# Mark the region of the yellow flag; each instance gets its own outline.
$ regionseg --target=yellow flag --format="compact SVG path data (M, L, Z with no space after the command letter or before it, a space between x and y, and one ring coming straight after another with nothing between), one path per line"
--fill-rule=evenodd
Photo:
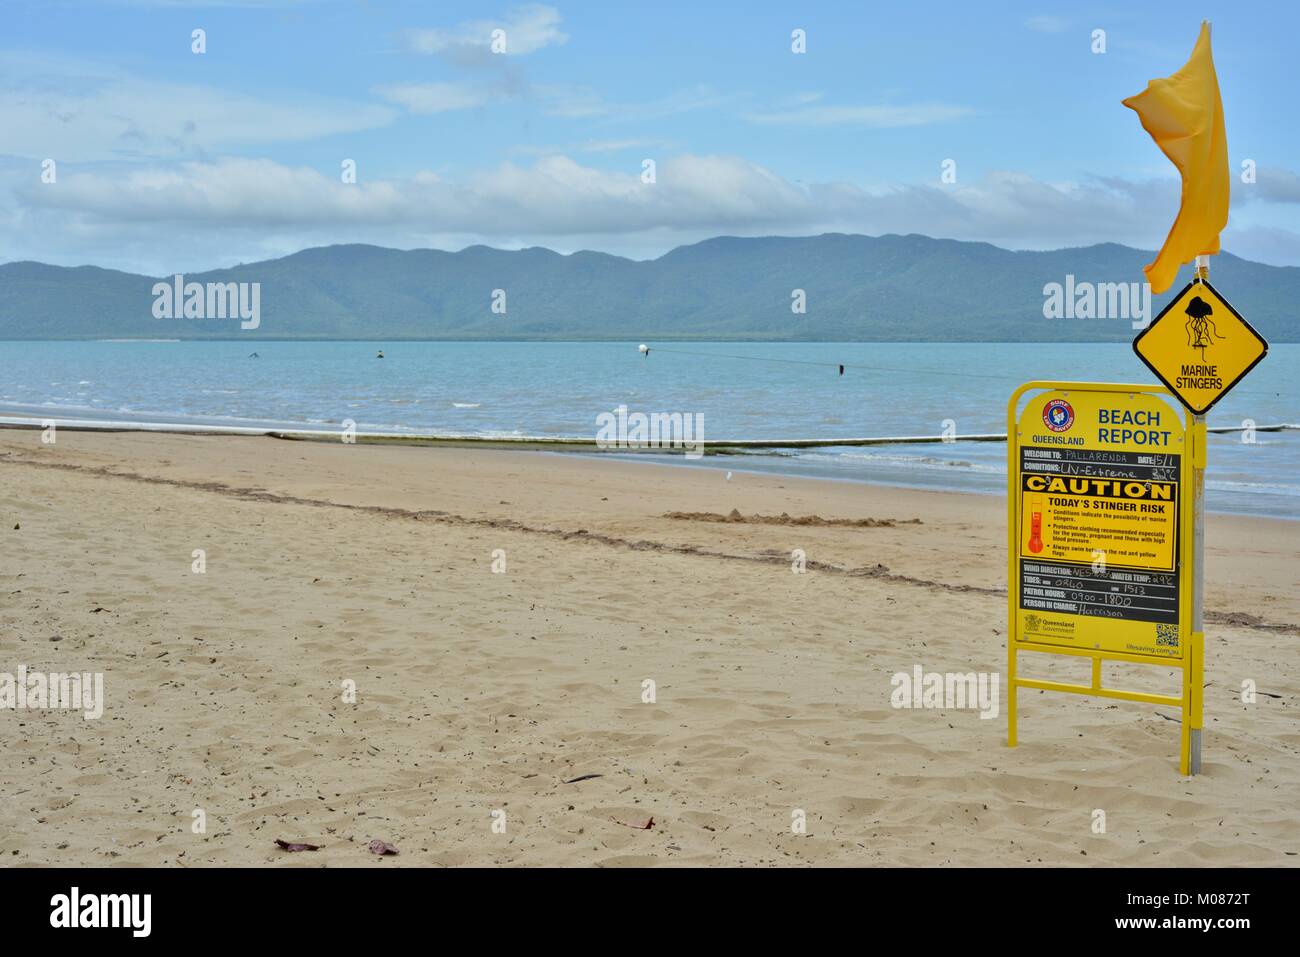
M1124 105L1136 111L1145 129L1182 174L1182 192L1179 213L1155 261L1143 268L1154 294L1162 293L1172 285L1181 264L1192 261L1197 255L1213 255L1220 251L1219 236L1228 219L1230 179L1222 103L1212 56L1209 22L1203 22L1194 50L1186 64L1170 77L1152 80L1144 91L1123 101Z

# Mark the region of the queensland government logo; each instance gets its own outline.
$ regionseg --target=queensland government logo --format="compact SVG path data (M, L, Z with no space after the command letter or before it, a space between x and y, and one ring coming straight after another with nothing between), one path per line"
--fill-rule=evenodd
M1071 405L1063 399L1053 399L1046 404L1043 411L1043 422L1049 430L1056 433L1065 432L1072 426L1075 416Z

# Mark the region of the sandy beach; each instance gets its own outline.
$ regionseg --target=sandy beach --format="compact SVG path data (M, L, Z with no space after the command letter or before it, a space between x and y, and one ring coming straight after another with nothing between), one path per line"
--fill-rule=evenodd
M1300 527L1291 522L1211 514L1208 523L1204 774L1179 777L1175 712L1158 706L1022 691L1019 748L1005 748L1006 711L895 709L889 701L895 672L1005 672L1005 514L1003 499L655 465L538 452L363 446L244 437L60 431L52 446L35 430L1 430L0 447L0 671L104 672L104 716L92 721L73 711L0 710L7 759L0 770L0 859L7 865L331 866L584 865L1293 865L1300 861L1300 664ZM1173 693L1174 671L1108 665L1108 684ZM1086 680L1087 660L1050 660L1024 667L1029 674ZM317 852L283 852L275 839L319 845ZM396 845L397 857L367 853L372 838ZM806 552L807 573L792 574L793 550ZM1255 704L1240 700L1246 679L1259 685ZM1106 833L1093 833L1094 810L1105 810Z

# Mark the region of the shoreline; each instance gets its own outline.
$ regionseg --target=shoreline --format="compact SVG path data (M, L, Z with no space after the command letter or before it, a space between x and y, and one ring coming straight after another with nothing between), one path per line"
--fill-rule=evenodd
M955 483L890 481L886 478L807 473L794 470L746 468L743 462L749 455L761 461L786 458L778 453L785 449L817 449L843 446L879 447L920 445L1005 442L1005 434L960 436L948 443L941 436L885 437L837 440L704 440L703 458L725 457L726 466L701 460L685 461L681 449L598 448L596 440L567 437L443 435L356 430L353 444L385 447L481 449L495 451L548 452L597 459L606 457L639 465L658 464L676 468L722 468L751 475L784 476L793 479L946 494L970 495L1005 499L1005 475L999 488L973 488ZM58 431L72 433L181 435L219 437L264 437L278 440L338 444L341 430L191 425L157 421L148 422L83 420L75 418L58 422ZM1261 518L1291 522L1300 521L1300 515L1209 506L1207 514ZM42 419L0 415L0 431L42 431ZM1300 431L1300 425L1281 424L1253 427L1258 432ZM1240 427L1218 427L1207 430L1214 435L1240 432Z
M95 419L68 417L59 427L66 430L123 432L136 431L213 435L262 435L275 438L337 441L341 429L289 428L273 425L229 426L177 423L164 421ZM608 451L615 454L677 454L674 448L637 448L632 446L602 449L597 439L579 436L497 436L462 433L446 435L432 433L371 431L358 429L353 432L357 440L435 445L455 442L473 445L492 443L526 445L552 445L587 451ZM754 439L698 440L709 454L724 454L730 449L771 449L910 444L944 444L954 442L1006 442L1005 432L952 436L893 436L815 439ZM0 413L0 428L41 429L43 421L33 417L11 416ZM1259 431L1300 430L1300 426L1280 424L1254 428ZM1240 431L1234 427L1222 427L1214 431Z

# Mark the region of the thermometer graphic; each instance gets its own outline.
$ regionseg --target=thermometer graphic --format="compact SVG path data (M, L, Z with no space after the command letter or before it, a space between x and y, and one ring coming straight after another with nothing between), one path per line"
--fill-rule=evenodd
M1028 543L1028 547L1031 552L1036 554L1042 551L1044 546L1042 536L1042 496L1031 496L1031 536Z

